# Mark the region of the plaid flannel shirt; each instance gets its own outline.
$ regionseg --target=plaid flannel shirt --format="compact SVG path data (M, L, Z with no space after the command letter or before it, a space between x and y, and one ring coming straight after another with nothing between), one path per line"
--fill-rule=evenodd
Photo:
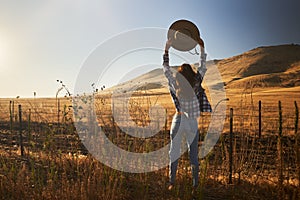
M196 83L193 89L195 93L195 96L191 99L189 99L179 98L176 94L177 83L176 82L172 71L169 65L169 55L167 51L163 56L163 60L164 72L165 75L168 80L169 89L173 102L175 105L177 112L183 112L187 117L192 118L196 118L200 116L201 112L212 112L212 109L204 90L201 85L202 84L202 80L205 74L206 70L205 61L206 63L206 55L203 56L205 57L201 57L201 66L198 68L196 76Z

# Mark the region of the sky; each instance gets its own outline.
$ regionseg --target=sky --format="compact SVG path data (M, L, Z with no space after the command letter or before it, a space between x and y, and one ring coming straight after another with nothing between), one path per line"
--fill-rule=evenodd
M13 98L17 96L24 97L33 97L34 91L37 97L54 97L60 85L56 80L61 80L72 93L82 69L91 54L100 46L120 35L137 29L150 28L158 28L166 31L175 20L186 19L196 24L205 43L210 59L220 59L237 55L260 46L266 46L295 43L300 45L300 13L300 0L202 0L118 0L55 0L51 1L35 0L18 1L14 0L1 0L0 5L0 98L8 97ZM126 58L117 60L112 63L120 63L111 68L112 73L107 73L105 78L98 80L97 86L105 85L110 86L118 83L128 72L124 71L122 64L133 64L125 60L129 58L136 59L134 54ZM146 69L150 70L158 67L162 60L160 51L155 51L153 59L154 64ZM143 65L143 60L138 64L144 66L152 63L146 55L147 58ZM136 55L142 60L141 52ZM127 43L119 42L120 47ZM160 46L164 48L164 40ZM118 47L114 46L111 52ZM59 95L64 95L63 90Z

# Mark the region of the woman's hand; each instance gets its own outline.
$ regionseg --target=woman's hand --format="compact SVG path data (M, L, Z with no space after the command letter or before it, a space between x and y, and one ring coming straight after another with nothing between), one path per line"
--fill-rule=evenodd
M168 52L172 44L171 40L169 40L171 39L167 40L165 47L165 51Z
M204 41L199 37L197 40L197 41L201 48L204 48Z

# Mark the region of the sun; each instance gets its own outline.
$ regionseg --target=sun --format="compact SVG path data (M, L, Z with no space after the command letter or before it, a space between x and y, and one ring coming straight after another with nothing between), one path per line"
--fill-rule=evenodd
M1 45L1 40L0 43L0 64L1 62L4 58L4 51L2 43Z
M0 38L0 70L1 72L5 70L6 66L7 52L7 50L5 42Z

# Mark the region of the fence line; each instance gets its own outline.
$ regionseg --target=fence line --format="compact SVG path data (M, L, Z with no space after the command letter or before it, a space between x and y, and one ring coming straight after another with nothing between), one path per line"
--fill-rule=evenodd
M229 116L225 121L223 133L220 140L214 149L215 157L213 157L212 165L217 165L209 172L216 180L220 174L224 174L228 179L228 183L235 183L236 177L239 181L241 177L251 177L255 176L275 183L282 189L287 184L297 184L298 189L300 189L300 157L299 142L300 138L298 128L299 114L297 102L294 102L294 113L284 108L280 100L277 106L273 103L263 103L259 101L257 106L241 107L236 107L229 110ZM70 129L69 125L71 121L63 120L64 117L68 118L72 118L72 112L65 109L71 104L62 103L62 107L56 102L49 102L41 105L32 103L17 102L19 104L19 113L14 108L16 101L9 101L5 104L0 104L0 125L8 124L9 134L12 135L17 134L15 130L19 124L19 131L21 154L24 154L24 147L34 149L30 143L35 141L34 145L38 148L40 140L46 141L46 136L42 140L37 138L44 134L60 144L59 148L74 147L74 151L84 147L79 144L78 137L76 142L68 139L63 140L69 145L62 144L62 134L69 134ZM111 122L115 129L115 123L111 113L107 111L111 109L110 105L102 105L98 113L109 122ZM166 108L165 113L166 119L162 133L168 135L167 131L171 121L174 108ZM208 125L210 121L210 114L204 114L200 120L200 125L201 133L205 134ZM53 127L63 130L58 132L50 132ZM269 177L270 171L276 172L276 177ZM131 117L140 117L142 113L135 113ZM23 139L24 128L28 133ZM6 144L14 144L10 140ZM281 196L284 190L279 190ZM101 124L102 126L111 125L111 124ZM27 122L27 127L23 125ZM162 137L165 141L167 137ZM73 147L71 143L76 143ZM48 111L52 108L52 112Z

